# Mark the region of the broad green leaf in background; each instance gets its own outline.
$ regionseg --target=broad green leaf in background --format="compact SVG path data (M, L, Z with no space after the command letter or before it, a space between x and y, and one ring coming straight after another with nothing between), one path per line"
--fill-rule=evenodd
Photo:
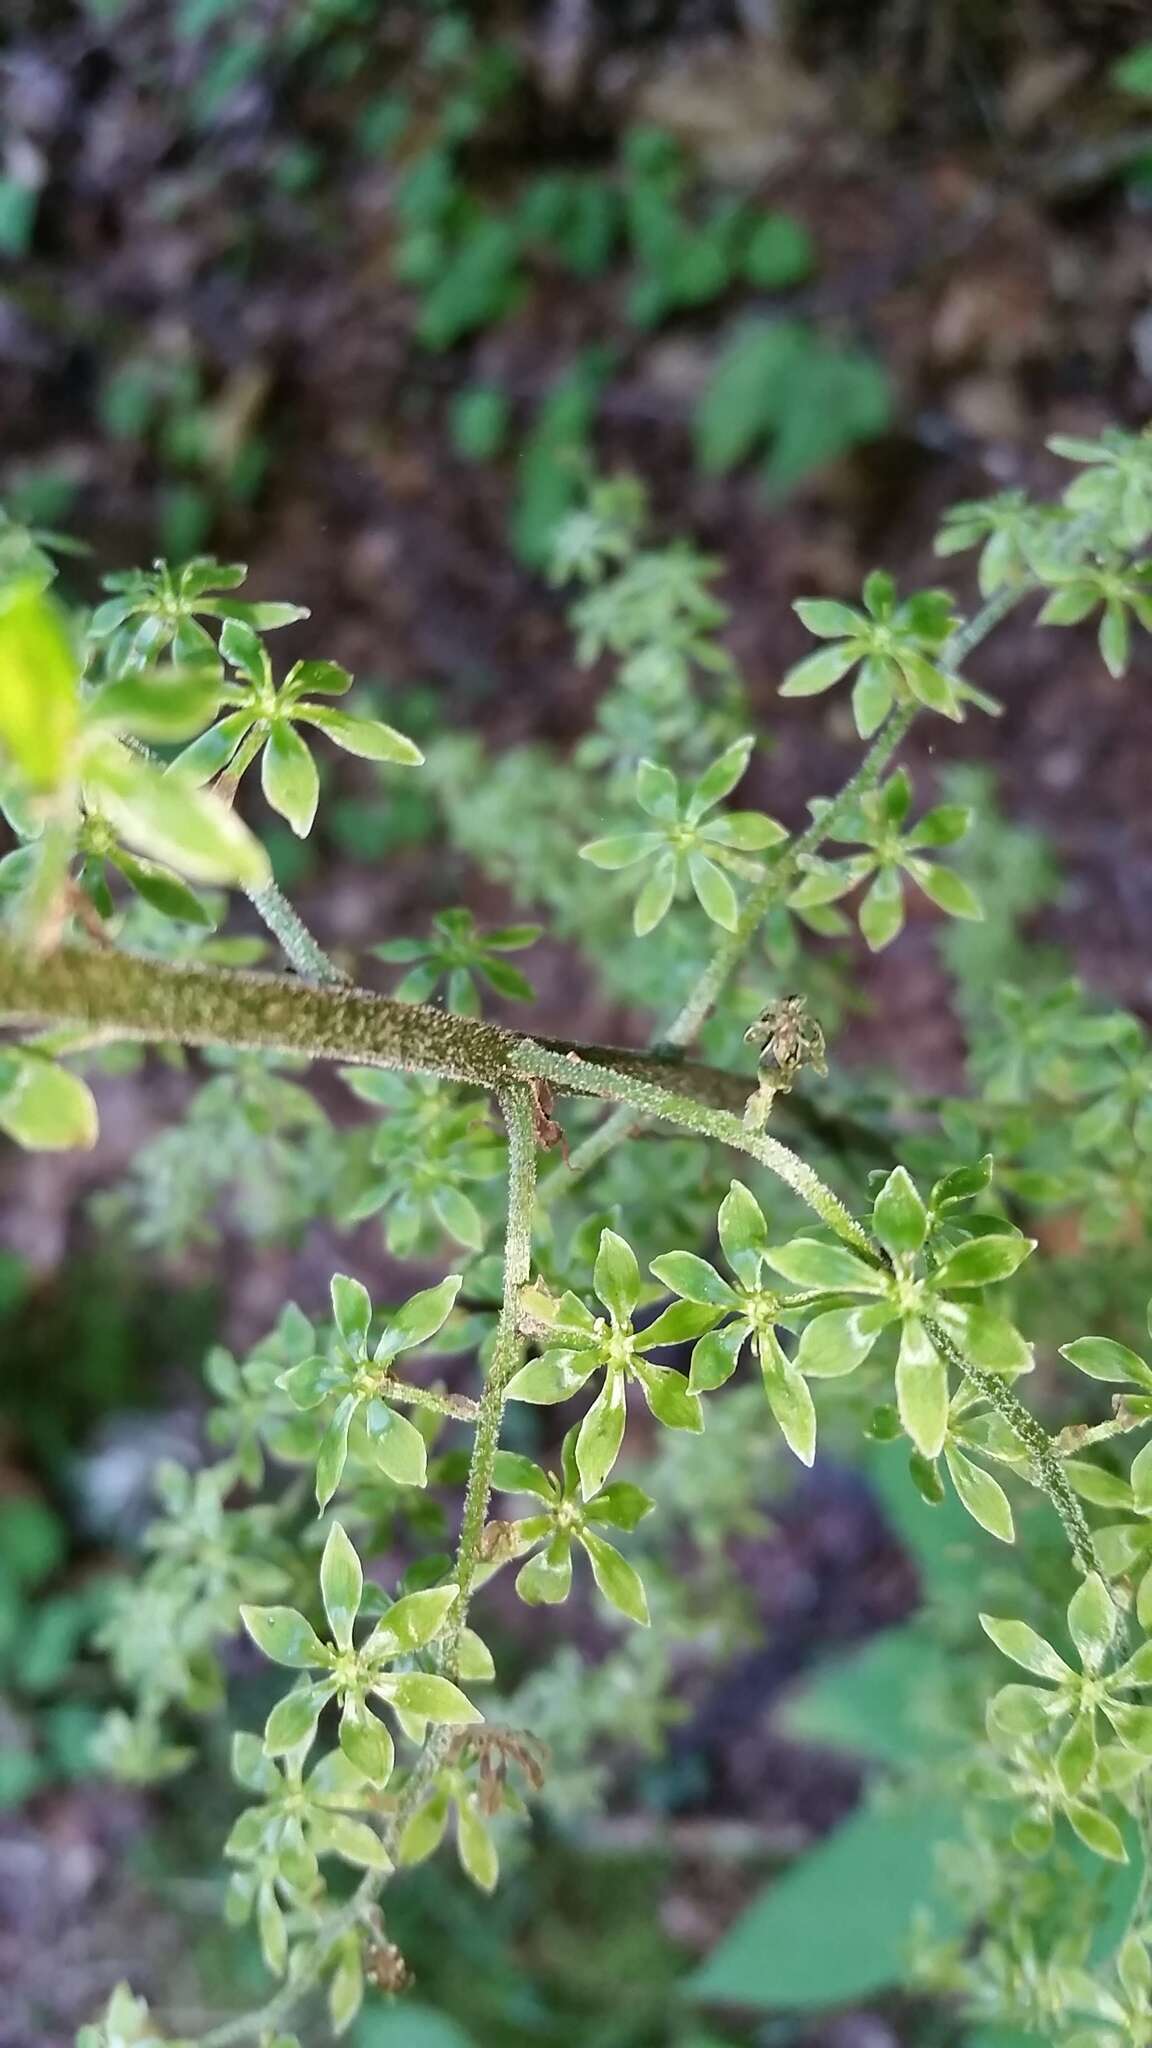
M937 1926L944 1935L962 1932L962 1922L954 1916L949 1927L947 1896L934 1893L936 1849L960 1833L962 1819L956 1808L919 1802L866 1807L767 1885L691 1980L691 1991L698 2000L767 2010L777 2008L817 2009L867 1997L903 1981L914 1914L930 1894L938 1904Z
M12 585L0 603L0 755L7 755L34 791L55 789L64 777L78 725L78 664L57 606L34 579Z

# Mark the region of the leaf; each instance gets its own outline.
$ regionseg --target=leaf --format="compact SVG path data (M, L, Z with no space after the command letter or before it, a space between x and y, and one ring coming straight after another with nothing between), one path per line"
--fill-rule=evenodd
M887 1278L884 1273L841 1245L828 1245L815 1239L797 1238L786 1245L767 1248L764 1254L769 1264L786 1278L801 1287L834 1290L844 1289L879 1294L887 1291Z
M1100 1669L1111 1647L1117 1626L1117 1613L1103 1580L1097 1572L1085 1577L1073 1596L1068 1608L1067 1617L1069 1630L1086 1671L1093 1673Z
M745 1285L754 1284L759 1272L761 1259L767 1249L767 1225L759 1205L749 1188L734 1178L719 1209L717 1221L721 1247L731 1268Z
M602 1489L617 1459L624 1434L626 1421L626 1396L624 1374L618 1371L609 1371L598 1395L582 1421L576 1441L575 1453L583 1498L588 1501Z
M579 849L579 856L599 868L610 871L625 868L643 859L664 844L663 835L645 832L611 836L587 843Z
M910 1316L905 1320L896 1370L897 1403L902 1425L916 1447L926 1459L934 1459L943 1447L948 1425L949 1386L946 1367L936 1352L918 1318Z
M694 822L734 789L743 778L754 746L754 735L748 734L734 741L706 768L693 786L688 811L689 818Z
M857 635L866 621L861 613L851 606L834 600L801 599L794 602L792 608L808 631L819 638L843 638Z
M389 1656L422 1648L438 1635L458 1596L458 1587L454 1583L411 1593L396 1601L380 1621L363 1647L363 1655L374 1657L378 1655Z
M966 881L952 870L936 863L929 863L917 858L905 862L906 869L929 899L950 916L981 922L984 917L984 909L978 897Z
M656 819L671 820L677 817L679 809L679 784L670 770L647 759L641 759L636 774L636 796L641 808Z
M655 1503L641 1488L628 1481L615 1481L604 1488L587 1506L587 1519L603 1523L630 1532L653 1510Z
M529 1458L507 1450L501 1450L496 1453L493 1466L493 1486L497 1491L531 1494L547 1500L553 1499L553 1487L546 1473Z
M67 773L79 725L78 664L57 605L32 578L12 584L0 599L0 747L33 791L47 791L57 788Z
M331 1418L318 1449L315 1476L315 1493L318 1507L321 1511L328 1505L340 1483L347 1457L349 1428L359 1402L358 1395L350 1394L342 1399Z
M272 809L285 818L297 837L307 837L314 821L319 795L318 772L308 747L286 720L278 718L272 725L262 756L261 781L265 797Z
M326 707L319 709L302 703L292 711L294 719L312 724L345 751L359 757L382 763L412 766L422 765L425 757L413 741L383 721L359 717Z
M937 1269L932 1282L934 1290L944 1292L953 1289L991 1284L1011 1276L1035 1248L1036 1241L1017 1233L1009 1234L992 1234L970 1239L948 1255Z
M1096 1854L1112 1862L1127 1863L1128 1857L1121 1833L1114 1823L1103 1814L1080 1801L1069 1800L1064 1810L1073 1829L1086 1846Z
M834 686L859 660L859 652L851 647L830 647L816 652L792 667L787 673L778 693L783 697L801 697L821 694Z
M129 845L189 876L194 881L263 887L271 873L266 852L233 810L218 797L128 751L118 740L105 739L88 747L85 756L85 789L90 808L107 819Z
M773 1415L789 1447L802 1463L810 1467L814 1461L816 1444L817 1420L812 1396L802 1375L791 1366L774 1339L762 1338L760 1345L761 1368L766 1396Z
M601 1232L593 1276L593 1283L596 1293L617 1323L628 1324L639 1299L641 1290L641 1277L635 1255L626 1241L609 1228Z
M926 1896L933 1896L939 1938L958 1936L963 1926L957 1907L941 1903L933 1881L938 1847L963 1831L958 1812L920 1800L913 1806L880 1806L861 1810L767 1885L689 1982L697 1999L764 2011L778 2008L812 2010L864 2002L886 1988L905 1982L908 1945L915 1916Z
M390 1676L381 1683L382 1694L398 1709L436 1723L450 1725L464 1725L483 1721L483 1716L457 1685L442 1676L425 1673L406 1673Z
M1110 1338L1087 1336L1059 1348L1062 1356L1090 1377L1108 1382L1132 1381L1145 1386L1152 1386L1152 1371L1142 1358L1128 1347Z
M347 1700L342 1714L339 1731L340 1751L372 1785L381 1786L387 1784L394 1768L395 1750L391 1734L381 1721L359 1701Z
M629 1619L642 1626L649 1626L650 1618L646 1594L638 1572L613 1546L586 1528L580 1534L579 1539L589 1559L596 1585L606 1601Z
M334 1641L340 1650L351 1648L353 1627L360 1607L363 1588L363 1572L355 1549L342 1525L335 1521L329 1532L320 1564L320 1583L324 1609Z
M467 1875L481 1890L490 1893L495 1889L499 1875L499 1861L493 1837L472 1799L458 1801L456 1817L457 1847L461 1865Z
M568 1399L582 1387L596 1367L597 1359L595 1353L566 1349L555 1349L546 1352L520 1369L509 1382L506 1392L507 1397L542 1405L552 1404Z
M357 1868L387 1872L393 1866L379 1835L365 1822L344 1814L326 1813L322 1818L316 1817L312 1822L314 1840L323 1851L336 1854Z
M85 703L86 723L104 724L116 731L127 731L144 740L162 743L188 740L209 725L219 707L221 684L216 675L147 672L123 677L101 685Z
M694 1340L715 1323L722 1312L709 1306L681 1299L674 1302L666 1308L636 1336L636 1348L645 1353L653 1350Z
M559 1535L550 1542L546 1549L529 1558L517 1575L515 1583L518 1596L528 1604L561 1604L567 1599L571 1588L572 1574L571 1541L566 1535Z
M213 915L193 890L169 870L116 849L106 856L145 902L165 916L177 921L189 922L210 929L216 924Z
M1015 1534L1012 1510L1006 1494L994 1477L950 1445L945 1447L945 1459L958 1496L968 1513L991 1534L1007 1544L1015 1541Z
M396 1412L383 1399L374 1399L367 1405L366 1420L372 1453L381 1470L397 1485L423 1487L427 1484L427 1446L421 1433L408 1418Z
M685 1377L673 1368L654 1365L647 1361L636 1361L635 1370L650 1412L665 1426L699 1432L703 1430L704 1422L699 1399L689 1390Z
M294 1668L326 1667L330 1661L329 1653L304 1617L295 1610L284 1606L264 1606L241 1605L240 1614L244 1625L259 1649L274 1662Z
M313 1740L321 1709L328 1697L324 1687L309 1687L295 1689L284 1696L272 1707L265 1724L264 1747L269 1757L283 1755Z
M646 936L661 923L672 903L676 889L679 870L676 855L668 851L659 857L638 895L633 912L633 929L637 936Z
M739 905L734 889L727 877L716 864L698 851L689 855L688 870L693 889L701 906L711 921L728 931L735 931L739 921Z
M702 1337L693 1350L687 1389L694 1394L712 1391L726 1383L735 1371L740 1351L749 1334L749 1324L743 1318L720 1330Z
M1062 1683L1074 1677L1071 1669L1051 1645L1026 1623L1012 1619L1000 1618L981 1613L979 1617L981 1626L990 1639L1003 1654L1035 1675Z
M84 1081L47 1057L29 1052L4 1052L0 1057L0 1072L8 1075L0 1082L0 1128L14 1141L29 1150L91 1149L98 1135L98 1114L95 1099Z
M828 1311L816 1317L806 1325L801 1335L795 1362L798 1370L807 1376L825 1378L839 1377L851 1372L869 1356L882 1329L893 1313L885 1303L863 1307Z
M894 1257L916 1252L923 1246L927 1233L927 1211L912 1180L903 1166L897 1166L883 1184L874 1201L872 1219L874 1232L887 1251Z
M667 1288L687 1301L731 1309L737 1306L738 1298L732 1288L709 1263L696 1255L685 1251L672 1251L651 1262L650 1270Z
M872 952L882 950L897 937L904 924L904 908L903 887L899 870L894 866L885 866L879 870L859 905L858 920L861 933Z
M454 1306L462 1281L462 1275L452 1273L436 1286L413 1295L392 1317L375 1355L377 1359L398 1354L421 1344L440 1331Z
M357 1349L365 1343L372 1317L372 1305L370 1295L361 1282L347 1275L335 1274L330 1280L330 1294L334 1318L341 1336L350 1347Z

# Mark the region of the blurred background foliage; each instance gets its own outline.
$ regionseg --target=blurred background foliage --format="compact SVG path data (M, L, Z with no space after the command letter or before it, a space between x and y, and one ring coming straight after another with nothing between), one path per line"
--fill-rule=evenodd
M930 581L932 532L944 505L1054 481L1044 437L1144 422L1152 388L1152 46L1134 3L745 0L8 0L0 30L0 496L14 520L63 529L91 552L64 560L68 588L92 598L99 571L206 547L252 563L252 590L312 606L285 644L356 668L369 703L428 749L430 774L383 783L371 764L328 758L318 834L267 833L278 873L327 943L351 956L386 943L380 986L439 968L514 1006L522 956L545 1028L627 1039L673 999L691 949L680 931L623 944L621 899L570 861L604 729L716 749L737 670L767 742L752 800L788 821L848 756L852 733L839 706L775 704L775 684L802 644L788 605L799 591L852 592L878 559ZM437 1862L399 1889L388 1927L417 1974L414 2002L365 2011L356 2048L658 2048L962 2048L953 2011L910 1978L902 1935L956 1812L854 1805L895 1764L930 1764L969 1683L948 1630L949 1586L996 1561L951 1497L928 1513L877 1442L860 1470L844 1433L799 1487L766 1458L736 1395L703 1444L650 1452L644 1476L678 1533L662 1588L667 1644L619 1644L585 1604L572 1646L540 1616L500 1612L511 1709L553 1746L532 1852L490 1902ZM203 1355L215 1338L245 1357L287 1297L318 1313L340 1223L371 1216L372 1189L432 1158L426 1206L398 1227L356 1220L357 1267L387 1299L399 1256L486 1228L489 1200L412 1098L410 1144L367 1158L337 1081L306 1094L288 1069L106 1058L103 1140L93 1156L0 1165L0 1729L0 2045L55 2048L123 1973L177 2014L203 2015L258 1989L246 1942L218 1930L215 1852L235 1807L221 1729L215 1767L146 1795L99 1779L89 1737L114 1696L91 1645L146 1523L156 1461L204 1453ZM1034 642L1010 626L984 671L1008 701L1004 720L912 749L919 795L975 805L983 825L962 868L986 902L985 924L946 928L914 905L900 945L873 960L854 937L803 953L802 979L836 1046L829 1108L812 1141L856 1160L893 1104L914 1144L921 1105L1003 1077L1024 1013L987 1028L989 990L1022 983L1035 1063L1058 1059L1066 972L1138 1016L1152 1001L1147 675L1112 684L1084 635ZM556 531L601 471L641 475L673 628L605 646L589 604L546 578ZM1020 1280L1040 1349L1102 1320L1126 1334L1142 1294L1143 1185L1113 1176L1045 1226L1061 1287ZM719 1196L693 1147L667 1140L644 1215L656 1250L676 1227L700 1233ZM704 707L661 675L604 697L610 676L682 631L716 642ZM510 962L474 937L541 913L554 937ZM607 1216L625 1212L651 1161L622 1152L597 1187ZM960 1862L956 1924L925 1927L922 1959L946 1959L980 1866ZM764 971L788 977L799 957L791 930L775 930ZM232 1707L250 1725L261 1682L240 1656ZM380 1527L382 1549L446 1526L434 1494L419 1528ZM722 577L674 545L683 534L723 562ZM246 936L205 945L260 957ZM1016 2048L985 2029L966 2048ZM481 778L477 734L498 754Z

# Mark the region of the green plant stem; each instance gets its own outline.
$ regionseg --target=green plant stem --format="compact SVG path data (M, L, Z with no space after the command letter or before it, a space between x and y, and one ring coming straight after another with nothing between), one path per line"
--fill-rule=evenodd
M69 944L40 957L0 938L0 1023L72 1028L125 1041L281 1052L315 1059L427 1074L500 1093L525 1079L523 1064L512 1057L523 1042L522 1033L422 1004L398 1002L349 985L318 987L296 978L203 966L182 966L130 954ZM607 1093L608 1099L624 1100L618 1087L604 1088L600 1075L645 1078L729 1110L742 1109L749 1088L745 1078L659 1054L546 1039L541 1043L550 1051L574 1056L560 1083L571 1093Z
M516 1059L525 1075L541 1076L558 1088L570 1088L575 1075L584 1084L580 1091L614 1098L626 1104L632 1122L638 1112L741 1150L765 1166L790 1187L838 1237L871 1260L878 1256L868 1233L807 1163L782 1143L762 1132L751 1131L738 1116L646 1080L599 1066L571 1051L561 1055L531 1040L523 1040Z
M532 1225L536 1177L536 1146L532 1090L527 1083L509 1086L500 1097L508 1135L508 1184L502 1301L493 1349L481 1395L464 1502L455 1571L459 1591L445 1644L444 1663L449 1675L455 1675L459 1646L476 1577L508 1384L522 1361L526 1346L519 1327L519 1294L531 1277Z
M937 1352L971 1384L1009 1425L1031 1459L1036 1483L1046 1493L1063 1526L1077 1564L1085 1576L1098 1570L1090 1528L1064 1469L1058 1444L1019 1400L1004 1377L970 1362L936 1321L925 1320L925 1328Z
M389 1375L381 1384L380 1393L389 1401L395 1401L422 1408L454 1419L475 1422L480 1414L479 1404L470 1398L406 1383Z
M245 889L248 899L281 946L286 958L304 980L321 985L349 984L350 978L323 950L312 936L292 905L272 881L259 887Z

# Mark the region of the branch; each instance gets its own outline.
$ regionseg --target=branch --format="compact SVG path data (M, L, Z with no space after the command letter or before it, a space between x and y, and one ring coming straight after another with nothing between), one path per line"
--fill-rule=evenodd
M70 944L39 959L0 939L0 1025L78 1027L86 1033L145 1043L261 1050L432 1075L502 1093L525 1077L523 1065L512 1058L524 1034L427 1005L398 1002L355 987L315 987L293 978L203 966L179 966L129 953L103 953ZM565 1092L624 1098L597 1078L610 1069L615 1076L646 1079L730 1112L742 1110L752 1086L747 1078L651 1051L634 1051L547 1038L540 1045L575 1062L558 1080Z

